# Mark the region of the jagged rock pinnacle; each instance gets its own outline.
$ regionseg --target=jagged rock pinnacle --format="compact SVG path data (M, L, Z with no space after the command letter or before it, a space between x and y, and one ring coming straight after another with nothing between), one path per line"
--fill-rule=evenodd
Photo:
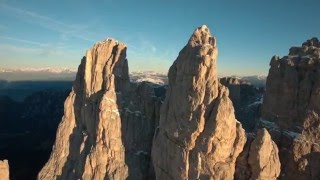
M159 111L160 102L155 95L153 86L146 83L134 84L129 82L128 67L128 63L126 57L126 45L113 39L107 39L103 41L95 44L92 48L87 51L85 56L82 60L71 92L65 102L64 109L64 115L57 131L56 140L49 160L38 175L38 179L81 179L88 180L95 179L99 180L106 179L116 180L133 179L146 179L148 176L150 162L147 160L151 153L151 146L155 124L157 124Z
M216 41L214 37L212 37L209 29L206 25L202 25L202 26L197 28L193 33L189 40L189 44L192 46L199 46L208 44L214 47L216 47Z
M195 30L187 44L181 51L169 71L169 86L165 100L161 108L159 127L156 131L153 144L152 155L153 163L157 179L232 179L235 167L235 161L237 157L242 150L245 143L245 133L240 124L236 121L233 108L232 103L228 97L228 89L219 83L216 70L216 60L218 52L215 42L215 38L211 36L209 29L205 26L201 26Z
M278 154L278 150L277 146L272 140L270 135L266 129L261 129L259 130L258 130L256 138L254 140L251 145L249 155L249 163L251 167L252 171L252 174L251 179L263 179L276 180L280 174L280 162Z

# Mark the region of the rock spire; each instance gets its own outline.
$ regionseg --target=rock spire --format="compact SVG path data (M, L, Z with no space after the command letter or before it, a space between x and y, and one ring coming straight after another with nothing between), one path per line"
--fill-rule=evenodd
M242 150L246 140L245 133L240 124L235 118L233 105L228 96L229 90L218 82L216 63L218 52L216 40L211 34L207 26L203 25L195 30L185 47L180 51L179 55L170 68L168 76L169 78L169 87L167 91L166 97L161 109L159 126L156 130L153 143L152 158L156 176L157 179L232 179L234 174L236 158Z

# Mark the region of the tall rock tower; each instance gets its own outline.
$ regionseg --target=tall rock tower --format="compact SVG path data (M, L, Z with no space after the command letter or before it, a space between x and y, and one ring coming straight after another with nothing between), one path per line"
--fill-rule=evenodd
M207 26L203 25L195 30L185 47L180 51L179 55L170 68L168 76L169 78L169 87L167 91L166 98L161 108L159 127L157 127L154 138L152 152L152 158L156 176L157 179L233 179L235 168L235 161L239 154L243 149L246 140L245 133L241 125L235 118L233 105L228 96L228 89L218 82L216 63L218 52L215 38L211 36L210 32Z
M79 67L72 91L65 102L64 115L58 129L54 146L49 160L38 175L38 179L93 179L97 180L108 179L143 179L147 178L150 164L151 146L155 127L159 118L160 101L156 96L152 85L145 83L135 84L129 82L128 67L126 56L126 45L110 38L106 40L95 44L93 48L88 50Z

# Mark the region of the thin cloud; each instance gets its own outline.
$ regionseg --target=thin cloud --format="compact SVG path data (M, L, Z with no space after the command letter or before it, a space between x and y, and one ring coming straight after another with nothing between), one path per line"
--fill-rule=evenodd
M6 40L13 41L15 45L2 43L0 47L1 48L2 46L3 51L10 51L18 53L26 53L39 54L44 56L57 55L61 55L66 53L70 53L71 52L64 50L69 47L67 46L63 43L51 44L37 42L28 40L10 37L0 36L0 39L4 39ZM28 48L24 47L23 44L30 45ZM19 44L15 43L17 42L21 44ZM36 46L34 47L29 47L31 46Z
M20 53L26 53L30 54L31 53L33 54L41 52L42 49L40 48L32 48L20 47L7 44L0 44L0 54L9 53L7 52Z
M20 42L26 44L39 46L43 47L44 46L48 46L49 44L42 43L28 40L22 39L11 37L0 36L0 39L10 40L11 41Z
M29 23L36 24L44 28L60 33L65 36L70 36L78 38L84 40L92 42L94 42L93 38L91 37L95 35L91 33L86 31L89 27L88 25L67 24L63 22L54 19L34 12L14 7L8 5L4 3L5 4L0 4L0 8L3 12L7 12L7 15L12 16L13 16L22 20Z
M57 56L67 55L76 56L77 54L78 53L71 51L67 51L60 47L56 47L52 45L41 46L35 47L25 47L8 44L0 44L0 54L7 54L9 53L20 54L37 55L45 57L54 56L52 57Z

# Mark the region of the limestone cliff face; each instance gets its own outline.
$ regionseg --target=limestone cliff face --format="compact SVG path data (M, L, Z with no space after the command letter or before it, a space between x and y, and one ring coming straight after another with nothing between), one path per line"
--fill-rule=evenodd
M248 161L250 153L250 148L253 141L256 136L254 133L248 133L246 134L247 140L243 149L243 150L238 157L236 161L236 168L234 178L236 180L249 180L252 175L252 170L250 166Z
M282 58L275 56L271 59L269 74L267 79L266 90L263 103L262 116L260 123L262 127L266 127L279 147L281 164L282 164L281 178L286 179L315 179L319 178L320 161L319 148L319 118L320 108L319 103L320 97L319 93L320 87L320 65L320 43L317 38L313 38L302 44L302 47L294 47L290 48L289 55Z
M148 175L151 146L154 129L159 112L160 101L154 94L153 88L149 83L133 84L129 82L128 69L128 65L126 57L126 45L110 38L105 41L95 44L93 48L88 50L79 67L72 91L65 102L64 115L57 131L56 141L51 155L49 160L38 175L38 179L129 179L133 177L143 179Z
M235 118L234 109L228 96L229 90L220 84L217 77L216 62L218 52L215 38L211 36L209 30L206 26L202 26L196 29L186 45L181 51L169 71L169 87L167 91L166 98L161 108L159 127L157 127L154 138L152 152L152 158L156 176L157 179L233 179L236 158L242 150L246 140L245 133L240 124Z
M3 180L9 180L9 165L7 160L6 160L1 161L0 159L0 179Z
M304 125L304 128L302 133L299 137L294 140L290 154L290 157L288 161L284 170L285 176L288 179L296 180L303 179L310 179L315 180L320 178L320 118L318 113L312 112L308 112L306 118Z
M266 86L266 91L264 98L262 113L262 117L267 120L276 122L281 128L293 128L296 126L302 126L304 122L304 117L306 113L306 110L310 110L320 114L320 106L319 104L320 96L318 92L320 88L320 65L319 67L320 59L320 42L315 38L314 38L303 43L302 47L292 47L289 52L289 55L282 58L275 56L272 59L270 63L270 68Z

